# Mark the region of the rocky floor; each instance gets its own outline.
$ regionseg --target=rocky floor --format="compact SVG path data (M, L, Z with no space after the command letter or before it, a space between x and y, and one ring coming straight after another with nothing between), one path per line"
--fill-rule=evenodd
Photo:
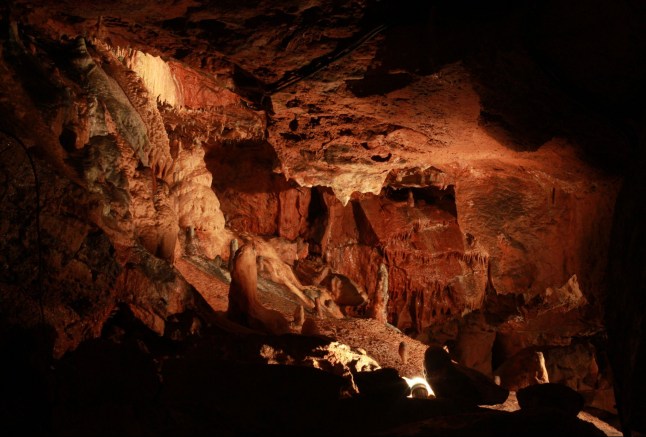
M509 435L621 435L616 429L583 411L576 419L556 409L520 410L513 393L505 403L487 408L465 405L441 399L410 399L391 389L374 389L368 394L354 394L346 378L337 374L343 360L334 362L333 340L324 337L295 335L273 336L233 333L209 324L195 314L184 314L169 326L163 338L148 330L125 308L114 313L99 339L89 341L46 368L34 367L29 355L36 336L15 336L23 344L23 362L4 362L2 411L5 435L347 435L467 435L486 436ZM391 341L390 328L370 332L384 343ZM301 361L301 365L265 364L270 354L274 361ZM325 350L328 354L306 363L307 357L317 356L317 351ZM342 332L350 321L345 321L336 328ZM324 371L316 367L323 367L324 363L336 365ZM358 337L353 341L371 348Z
M199 435L203 434L238 435L282 434L287 435L449 435L621 435L618 429L584 410L575 418L554 409L536 411L520 409L514 391L504 404L476 407L438 399L409 399L388 385L359 394L352 381L359 372L392 367L403 377L421 376L426 345L405 335L393 326L372 319L317 317L308 311L316 326L316 335L287 334L280 336L265 335L229 322L225 317L229 272L215 263L206 263L194 257L177 260L176 266L207 302L202 312L184 314L168 324L163 338L153 334L124 309L116 312L105 327L101 338L87 342L55 364L47 373L51 422L42 421L46 430L56 435L110 435L114 434ZM297 302L278 285L260 281L259 296L264 306L281 311L290 319ZM403 359L399 352L401 342L406 343L407 357Z

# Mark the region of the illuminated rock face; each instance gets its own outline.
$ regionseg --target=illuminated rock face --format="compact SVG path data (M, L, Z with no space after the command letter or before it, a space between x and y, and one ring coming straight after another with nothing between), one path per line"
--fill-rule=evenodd
M498 367L513 368L513 358L539 350L550 374L568 359L554 350L586 350L597 362L604 349L597 344L603 328L604 279L615 201L622 178L604 170L625 159L625 145L612 124L583 113L568 93L554 85L530 52L503 35L516 31L499 24L465 26L450 10L432 9L457 27L437 26L429 10L407 11L357 0L349 2L259 2L225 6L172 2L134 8L126 1L79 8L72 4L25 6L21 1L2 42L0 110L7 195L2 198L3 264L8 266L2 278L2 293L14 310L8 322L34 324L44 321L56 330L55 354L59 355L98 333L116 303L124 301L149 328L163 334L167 318L193 304L189 284L171 263L186 255L199 255L215 263L228 259L231 238L241 238L264 247L257 274L288 288L306 310L314 309L315 296L335 301L329 314L368 317L377 299L385 303L378 318L427 343L448 344L453 358L490 376ZM595 83L572 63L545 29L560 25L550 4L534 24L535 49L553 56L570 79L581 77L583 89ZM316 73L279 90L282 75L349 44L381 22L392 26ZM35 257L36 237L35 183L26 188L15 181L33 181L22 146L30 150L39 174L43 264ZM605 370L579 369L576 377L556 376L589 391L608 389ZM624 95L621 86L602 80L600 95ZM47 292L22 293L23 288L40 289L34 271L43 273ZM617 156L606 166L587 158L611 158L615 149ZM387 299L383 295L382 264L387 276Z

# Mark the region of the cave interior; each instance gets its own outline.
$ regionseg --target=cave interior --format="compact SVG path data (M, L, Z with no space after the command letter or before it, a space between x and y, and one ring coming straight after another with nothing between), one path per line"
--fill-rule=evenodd
M0 418L5 435L601 435L646 436L646 344L641 340L646 324L646 171L646 3L642 0L307 0L94 0L10 0L0 5L0 360Z

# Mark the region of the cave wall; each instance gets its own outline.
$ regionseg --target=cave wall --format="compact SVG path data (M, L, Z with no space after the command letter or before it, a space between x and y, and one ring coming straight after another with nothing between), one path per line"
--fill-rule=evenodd
M239 112L203 114L203 109L188 104L223 105L235 104L228 99L189 95L181 109L160 106L139 75L126 67L127 59L103 43L92 44L80 38L54 42L41 35L40 46L25 46L26 29L9 26L5 26L3 109L4 173L8 191L2 202L8 212L3 227L7 232L4 289L7 305L15 310L4 313L8 324L48 324L56 331L53 347L55 357L77 346L82 340L96 336L117 302L125 302L155 332L164 333L164 322L170 315L183 311L192 301L192 289L172 265L189 228L198 233L204 254L214 258L230 242L217 198L211 187L212 176L206 168L199 142L208 138L208 126L225 124ZM200 126L200 136L190 136L190 128L201 115L206 118ZM32 255L21 264L21 249ZM181 84L186 91L192 83Z
M626 180L618 197L614 221L609 263L606 302L606 321L609 339L609 353L615 377L615 388L617 407L621 414L625 432L637 435L646 429L644 418L645 406L640 393L644 383L643 375L638 371L644 364L646 347L643 342L644 322L644 268L646 261L644 250L644 234L643 227L635 218L643 215L646 196L644 189L643 172L635 169ZM644 161L643 149L644 141L644 127L636 129L641 133L639 157L632 162L639 167Z
M639 123L643 45L637 24L644 11L632 2L594 1L595 11L579 2L475 5L467 2L397 6L392 2L249 3L193 6L178 1L134 9L125 1L83 8L65 1L54 7L43 2L20 1L3 8L0 105L2 146L2 278L3 326L47 324L54 329L52 351L57 357L97 334L117 304L125 302L150 329L162 334L167 318L194 304L196 292L173 263L192 252L211 260L229 260L229 240L256 241L267 264L259 270L301 294L309 285L327 288L345 315L366 317L376 297L380 264L388 269L388 322L421 341L448 345L457 360L492 376L501 365L511 369L537 350L545 356L549 377L588 393L587 404L613 411L604 323L613 342L607 352L615 373L619 407L629 428L642 430L633 367L642 361L640 302L632 290L641 290L639 250L642 192L635 150L642 150ZM300 67L345 46L384 22L388 27L312 76ZM596 366L580 367L581 361L595 361ZM284 88L285 79L303 78Z

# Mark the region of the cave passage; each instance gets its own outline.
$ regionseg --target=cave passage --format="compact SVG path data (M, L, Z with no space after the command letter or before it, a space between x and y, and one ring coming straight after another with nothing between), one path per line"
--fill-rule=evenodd
M192 2L185 0L94 2L14 0L0 6L0 349L0 419L10 435L385 435L645 435L644 377L638 372L644 360L644 197L646 66L646 9L636 0L398 2L389 0Z

